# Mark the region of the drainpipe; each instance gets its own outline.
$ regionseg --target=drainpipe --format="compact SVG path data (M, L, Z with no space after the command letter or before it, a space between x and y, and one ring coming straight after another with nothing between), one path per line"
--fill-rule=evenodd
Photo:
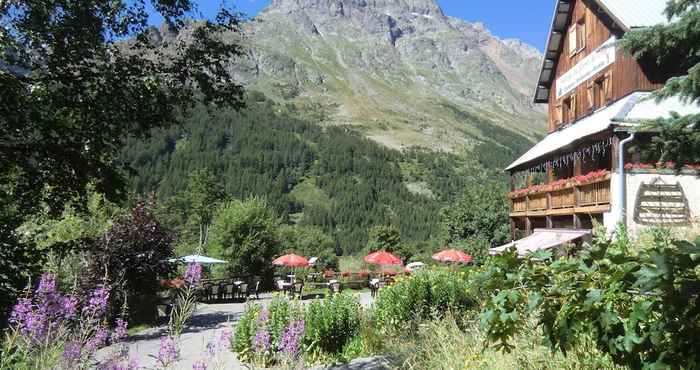
M614 222L611 226L610 231L615 230L620 223L626 224L625 211L626 195L625 172L624 166L625 162L625 145L633 140L635 136L634 132L632 132L629 137L619 142L618 149L618 176L615 207L613 214Z

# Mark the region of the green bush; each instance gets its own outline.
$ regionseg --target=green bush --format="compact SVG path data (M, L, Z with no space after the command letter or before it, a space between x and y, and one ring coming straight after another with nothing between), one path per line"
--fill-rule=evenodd
M308 307L305 314L306 326L305 342L311 352L323 352L329 354L339 354L347 343L358 335L360 328L360 303L354 298L345 294L337 294L323 300L313 301Z
M463 273L459 273L442 269L426 269L416 273L410 277L400 279L393 285L382 289L375 304L375 320L379 329L388 330L405 327L406 323L431 318L442 318L447 311L457 314L464 313L475 306L475 302L471 295L468 285L463 278Z
M243 315L236 326L235 333L232 342L232 349L242 361L248 361L252 355L252 339L257 329L257 325L256 320L261 309L260 305L255 304L247 307Z

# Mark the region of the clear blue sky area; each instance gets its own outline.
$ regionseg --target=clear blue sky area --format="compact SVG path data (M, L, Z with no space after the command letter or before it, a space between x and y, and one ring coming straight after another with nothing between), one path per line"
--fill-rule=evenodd
M463 19L472 22L482 22L495 35L501 38L516 38L543 50L554 7L555 0L437 0L439 4L447 15ZM254 16L269 4L270 0L227 0L226 5L234 5L237 10L244 13L249 17ZM204 17L210 17L215 14L221 3L220 1L202 0L195 0L198 4L199 10ZM152 17L152 24L160 24L162 20L157 17Z

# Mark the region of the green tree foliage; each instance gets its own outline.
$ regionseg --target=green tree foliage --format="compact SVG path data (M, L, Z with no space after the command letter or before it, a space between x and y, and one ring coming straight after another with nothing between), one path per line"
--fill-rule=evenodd
M159 216L168 227L178 231L178 241L183 253L194 253L203 254L208 240L209 230L216 205L223 197L223 193L217 180L212 172L207 169L198 169L193 171L188 175L184 190L169 198L159 210Z
M155 318L154 301L161 280L168 277L171 272L171 265L167 260L173 257L172 234L160 225L153 212L154 203L150 202L138 201L131 214L116 221L90 249L88 256L88 265L81 277L82 288L86 291L92 290L97 284L106 284L113 290L110 299L114 315L127 312L137 321ZM127 307L131 311L124 311Z
M269 208L267 202L261 198L253 197L243 201L234 200L223 204L216 212L213 218L211 230L211 251L214 256L225 259L228 263L226 267L231 274L243 274L266 275L271 271L271 262L279 250L279 244L276 233L279 225L279 221L273 210Z
M220 37L224 32L238 32L238 17L222 10L215 21L190 22L195 7L190 0L174 1L67 0L58 2L44 1L5 1L0 4L0 156L0 296L0 325L7 307L30 276L37 272L41 255L32 244L19 242L15 229L45 204L53 214L60 214L66 202L86 195L86 184L91 183L112 201L124 196L123 171L129 167L117 157L127 136L145 136L152 128L169 125L177 119L177 113L198 104L240 107L241 88L233 82L225 66L242 51L231 37ZM172 33L188 26L188 37L155 43L148 26L149 6L161 15Z
M658 100L675 95L688 102L697 102L700 97L700 54L697 50L700 40L700 1L696 0L671 1L667 3L666 14L670 23L631 31L625 34L620 43L623 49L640 61L652 63L672 77L667 81L665 86L655 94ZM656 120L644 126L644 130L657 131L661 134L654 140L656 150L661 152L661 162L672 161L680 164L687 163L696 163L700 161L700 114L694 114L685 116L675 115L669 118Z
M228 197L242 199L252 196L264 196L284 223L297 222L301 226L316 226L333 238L345 255L361 251L367 244L369 230L374 226L392 224L398 228L404 241L417 243L433 239L438 236L438 214L441 207L454 199L471 180L474 174L484 170L480 166L457 155L416 150L403 153L385 148L344 127L322 127L299 119L289 113L289 109L256 95L247 99L247 108L242 112L221 111L210 117L204 109L194 111L181 126L155 130L149 140L131 140L123 155L124 160L133 164L138 174L131 179L136 192L142 194L155 191L165 202L185 189L187 175L200 168L209 168ZM404 185L409 182L425 182L432 192L433 196L411 193ZM294 192L302 187L304 195Z
M322 269L337 269L338 265L338 259L335 253L335 240L320 228L312 226L299 226L281 225L278 230L278 235L280 242L280 248L283 253L296 253L308 257L319 257L315 265Z
M515 251L494 258L474 279L473 285L481 287L488 294L482 320L488 331L489 340L505 350L511 349L511 340L526 327L525 323L532 313L553 347L565 352L583 341L592 339L600 351L608 354L616 363L634 368L697 368L700 364L700 355L697 350L700 336L700 312L697 307L700 300L700 237L693 242L672 239L665 231L656 231L649 245L633 245L623 234L611 243L602 233L578 256L555 259L550 252L540 252L523 259L517 257Z
M505 193L504 184L489 180L484 180L480 183L465 187L463 194L457 201L442 210L441 217L441 227L443 236L447 243L467 242L467 245L478 246L485 248L504 242L508 238L509 230L509 220L508 216L509 206ZM485 252L482 250L473 250L469 251L477 256Z
M399 230L395 227L391 225L386 226L382 225L383 226L376 226L370 229L369 234L368 249L371 251L383 250L393 252L398 247L401 242L401 235Z

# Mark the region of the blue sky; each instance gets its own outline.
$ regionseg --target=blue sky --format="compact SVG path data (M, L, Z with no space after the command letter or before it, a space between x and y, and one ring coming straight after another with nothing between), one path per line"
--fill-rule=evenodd
M478 21L484 23L489 30L495 35L502 38L518 38L536 47L542 51L546 42L547 34L556 0L437 0L444 12L448 15L472 22ZM240 11L250 17L254 16L268 4L271 0L227 0L226 4L233 5ZM217 0L195 0L198 4L200 10L205 17L215 14L221 2ZM159 19L153 19L152 23L160 23Z

